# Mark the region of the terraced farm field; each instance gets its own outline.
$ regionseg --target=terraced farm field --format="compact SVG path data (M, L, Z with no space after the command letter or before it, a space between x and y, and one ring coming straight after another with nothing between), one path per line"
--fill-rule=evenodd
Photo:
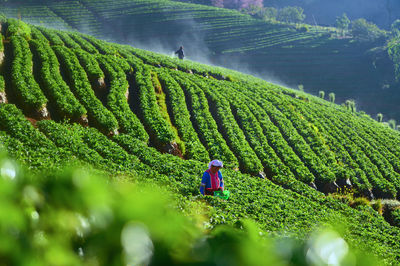
M32 170L51 172L65 164L80 163L115 176L126 176L134 180L145 180L166 185L191 205L199 201L199 183L209 160L219 158L225 163L223 173L227 188L233 193L228 201L207 197L205 202L213 209L207 222L211 228L221 224L237 225L244 219L252 219L262 233L296 237L304 240L316 227L334 222L344 225L343 237L350 246L372 254L387 263L395 264L400 258L398 239L400 230L367 204L353 208L327 194L347 185L351 187L356 195L372 198L400 199L400 134L368 117L310 95L275 85L242 73L169 57L131 47L104 42L87 35L52 30L28 25L13 19L3 20L0 51L5 59L1 62L0 83L0 140L11 156Z
M59 28L71 28L107 40L155 51L171 54L179 45L184 45L187 58L198 61L210 63L236 69L243 72L253 73L267 80L272 80L294 88L301 84L308 93L316 94L321 90L335 93L337 102L341 103L349 99L355 99L359 108L374 116L383 112L385 119L400 119L400 113L396 107L399 100L398 85L395 80L395 69L386 49L385 39L372 42L359 43L350 38L338 39L336 28L327 28L308 25L308 31L293 25L267 23L232 10L165 0L122 0L110 1L106 0L56 1L49 0L42 3L31 1L29 5L24 2L6 3L0 4L2 12L8 16L22 19L36 24Z

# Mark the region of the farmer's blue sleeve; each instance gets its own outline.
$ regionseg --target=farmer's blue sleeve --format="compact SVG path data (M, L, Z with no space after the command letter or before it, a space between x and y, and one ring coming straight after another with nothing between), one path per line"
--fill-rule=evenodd
M223 187L224 189L224 184L222 175L220 171L218 171L218 175L220 180L220 187Z
M201 183L200 190L200 192L203 196L204 194L204 189L207 183L207 172L204 172Z

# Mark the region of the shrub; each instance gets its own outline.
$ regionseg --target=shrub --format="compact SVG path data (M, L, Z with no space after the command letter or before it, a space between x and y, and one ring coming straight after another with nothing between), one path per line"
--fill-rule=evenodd
M352 22L352 27L351 31L353 36L357 39L361 41L374 41L380 38L385 36L385 35L384 31L380 30L375 24L368 22L364 19L362 18Z
M298 31L303 32L309 32L309 26L307 25L303 25L305 24L302 25L298 27L297 28Z
M304 10L300 7L292 6L288 6L281 9L280 9L277 16L277 20L288 23L298 23L302 22L305 18L306 17L304 13L303 15Z
M329 93L329 101L333 103L335 102L335 93Z
M355 198L352 202L351 201L349 205L354 208L358 207L359 206L370 206L370 203L368 199L363 197L357 197L359 198Z
M319 91L319 97L323 99L324 99L325 95L325 92L323 91Z
M388 122L390 128L395 129L396 129L396 120L392 119L391 118Z
M378 113L377 116L377 121L381 123L383 119L383 114L382 113Z

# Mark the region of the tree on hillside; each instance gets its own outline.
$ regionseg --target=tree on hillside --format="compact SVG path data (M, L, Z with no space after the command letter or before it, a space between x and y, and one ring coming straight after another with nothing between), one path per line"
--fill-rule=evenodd
M378 113L377 116L377 121L381 123L383 120L383 114L382 113Z
M396 129L396 120L392 119L391 118L388 122L390 128L395 129Z
M374 41L385 36L385 35L384 31L380 30L375 24L369 22L362 18L354 21L352 23L351 34L352 32L353 37L361 41Z
M289 6L279 10L277 18L277 20L288 23L301 23L305 18L306 17L304 13L303 15L304 10L300 7L293 6Z
M347 16L346 13L343 13L342 16L338 17L336 17L336 27L340 29L343 36L347 32L350 24L350 20Z
M330 102L335 103L335 93L329 93L329 100Z
M252 5L249 6L249 7L241 9L240 11L243 13L248 14L256 18L258 18L267 21L275 21L278 13L277 9L272 7L259 7Z
M400 36L400 19L398 19L394 21L391 26L391 30L393 35L396 36Z
M396 79L396 81L400 81L400 32L399 35L391 39L387 46L387 48L389 56L393 62L394 64Z

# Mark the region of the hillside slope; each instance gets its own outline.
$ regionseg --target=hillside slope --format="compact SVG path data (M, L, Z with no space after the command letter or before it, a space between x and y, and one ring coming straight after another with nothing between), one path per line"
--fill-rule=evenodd
M27 22L64 29L71 28L100 38L168 54L176 50L180 45L184 46L188 58L199 61L236 69L243 72L254 73L267 80L283 83L295 88L301 83L307 92L317 94L319 90L336 93L336 102L343 102L348 99L355 99L359 108L374 116L379 112L385 114L385 118L400 119L400 113L396 107L399 100L398 85L395 81L394 68L385 48L385 41L359 43L351 39L338 39L335 29L310 26L308 31L292 25L273 24L257 20L233 10L221 9L208 6L175 2L167 0L160 1L150 0L143 1L133 0L57 1L51 0L38 2L34 0L29 2L23 1L0 4L2 12L11 17L20 17Z
M368 205L354 208L320 192L333 192L339 185L344 186L348 178L355 192L366 197L398 198L400 189L399 134L367 117L312 96L280 87L256 78L228 70L175 59L131 47L102 42L90 36L35 27L10 19L2 23L1 70L0 141L12 156L35 171L49 171L75 160L115 175L127 175L133 178L146 178L161 184L193 201L198 200L200 177L210 159L222 159L225 165L223 172L226 184L232 195L228 202L208 197L207 202L215 208L210 223L214 226L220 224L234 224L245 218L253 219L263 231L303 238L318 226L334 222L344 225L344 237L352 247L357 247L392 263L399 259L398 228L391 225Z

